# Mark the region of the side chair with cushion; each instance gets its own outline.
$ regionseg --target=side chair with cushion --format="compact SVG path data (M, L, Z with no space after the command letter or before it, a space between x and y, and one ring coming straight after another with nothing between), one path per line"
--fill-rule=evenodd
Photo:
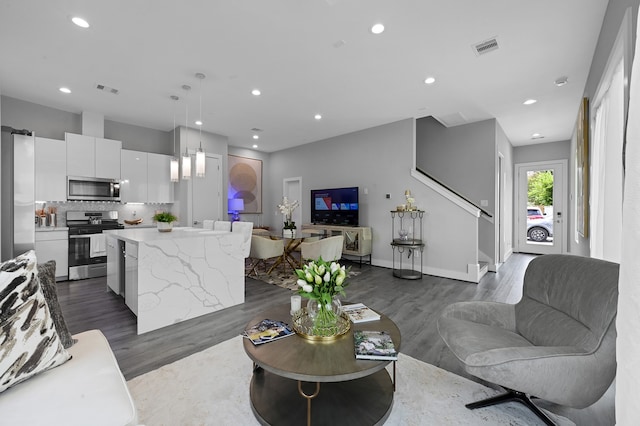
M323 260L328 261L340 260L342 256L342 251L344 240L344 236L340 235L338 236L330 237L311 242L303 241L300 245L301 263L310 259L314 260L322 257Z
M507 393L466 405L469 410L510 401L517 401L526 405L548 425L554 425L553 421L531 401L532 396L572 408L585 408L600 399L615 378L616 364L616 336L615 321L617 310L619 264L601 260L569 255L543 255L532 260L527 267L524 278L522 299L515 305L482 301L460 302L446 307L438 322L438 330L442 338L469 374L507 389Z
M251 242L251 247L249 256L252 260L252 264L250 265L248 275L250 275L254 271L257 278L257 267L261 264L265 265L265 272L266 270L266 260L281 257L284 252L284 241L281 239L272 239L264 236L252 235Z

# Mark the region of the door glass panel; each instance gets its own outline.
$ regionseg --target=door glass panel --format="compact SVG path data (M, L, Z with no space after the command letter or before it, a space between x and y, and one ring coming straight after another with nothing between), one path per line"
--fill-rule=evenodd
M536 244L553 245L553 228L554 222L553 218L554 204L553 198L554 192L554 177L553 170L529 170L527 173L527 232L526 236L527 244Z

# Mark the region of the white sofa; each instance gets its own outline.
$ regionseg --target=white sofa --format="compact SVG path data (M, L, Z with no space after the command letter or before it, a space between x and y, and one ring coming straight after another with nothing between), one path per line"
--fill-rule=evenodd
M39 374L0 393L0 425L63 425L67 426L74 425L137 425L136 409L126 383L107 340L100 330L91 330L72 336L78 341L67 350L73 357L62 365Z

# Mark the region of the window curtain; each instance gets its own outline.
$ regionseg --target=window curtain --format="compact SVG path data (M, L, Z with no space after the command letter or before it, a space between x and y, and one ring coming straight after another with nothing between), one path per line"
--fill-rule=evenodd
M622 152L624 123L624 95L622 61L616 67L609 82L609 86L596 108L594 128L591 147L590 190L590 253L592 257L620 263L622 230L622 204L623 182Z
M632 66L626 144L624 188L622 248L620 270L618 312L616 324L618 336L617 341L616 415L616 422L619 426L636 424L640 418L640 405L637 400L640 386L640 262L637 257L640 252L640 36L635 45L634 61Z

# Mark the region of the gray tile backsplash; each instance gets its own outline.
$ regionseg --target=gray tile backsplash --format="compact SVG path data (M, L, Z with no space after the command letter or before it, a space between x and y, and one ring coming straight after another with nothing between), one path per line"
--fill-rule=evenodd
M57 207L57 226L62 227L66 226L66 211L105 211L114 210L118 211L119 222L123 222L124 219L131 219L143 218L143 224L149 225L153 224L152 218L157 210L170 211L175 214L172 210L173 204L147 204L137 205L108 202L76 201L70 201L66 202L47 202L44 207ZM42 208L42 203L36 203L36 209Z

